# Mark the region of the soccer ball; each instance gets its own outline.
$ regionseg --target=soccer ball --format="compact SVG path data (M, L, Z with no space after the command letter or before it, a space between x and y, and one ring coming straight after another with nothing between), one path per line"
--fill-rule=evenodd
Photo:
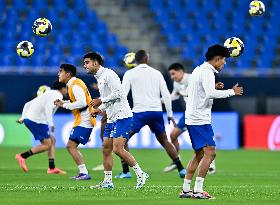
M42 94L51 89L49 86L45 85L41 85L38 89L37 92L37 96L41 95Z
M33 24L32 29L35 34L42 37L46 36L51 32L52 28L51 22L48 19L44 18L38 18Z
M232 38L229 38L225 41L224 46L229 49L230 55L232 57L237 57L241 55L243 53L244 49L244 45L243 43L239 38L235 37L230 37Z
M30 57L33 53L34 52L34 48L32 43L28 41L22 41L17 45L16 49L17 53L20 57L26 58Z
M249 6L249 14L253 16L259 16L265 13L265 7L264 3L258 0L255 0L251 2Z
M129 69L136 67L137 63L136 65L135 58L135 53L131 52L129 53L128 53L125 55L123 60L126 67Z

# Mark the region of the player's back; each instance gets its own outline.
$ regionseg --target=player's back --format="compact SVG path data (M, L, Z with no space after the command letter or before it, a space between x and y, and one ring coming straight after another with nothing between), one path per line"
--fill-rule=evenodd
M47 109L49 109L50 110L55 108L54 102L57 98L58 99L62 100L63 96L62 95L59 91L55 90L50 90L38 96L29 102L30 104L26 113L26 118L27 118L36 122L40 123L44 123L47 121L46 110Z
M163 79L163 77L161 73L155 69L145 64L141 64L130 70L126 73L129 79L131 86L133 101L133 112L156 111L162 111L162 107L160 98L161 90L160 86Z

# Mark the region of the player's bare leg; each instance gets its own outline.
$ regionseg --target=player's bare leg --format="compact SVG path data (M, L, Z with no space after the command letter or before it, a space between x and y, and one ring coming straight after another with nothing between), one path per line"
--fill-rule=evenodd
M171 142L174 146L178 154L179 159L180 158L179 156L180 146L178 140L178 138L182 132L182 130L177 127L174 127L174 128L171 133L170 135L171 141ZM176 169L177 168L176 163L175 165L173 161L172 161L170 165L166 166L163 171L166 172L170 172Z
M103 155L103 161L104 171L112 171L113 163L113 158L112 154L113 148L113 139L111 138L104 138L103 143L102 153Z
M208 171L210 165L214 159L215 159L216 155L215 147L213 146L207 146L203 148L204 154L203 158L201 160L198 171L198 177L206 178L205 177Z
M121 160L122 168L122 172L119 173L119 174L115 176L115 178L119 178L123 179L127 178L131 178L131 174L129 169L129 165L128 164L124 159L120 158ZM129 150L128 143L125 143L124 149L128 152L129 152Z
M27 158L35 154L38 154L43 152L49 150L49 149L51 145L51 139L43 139L42 141L41 139L41 144L37 146L32 148L29 150L25 152L20 154L16 154L16 156L15 157L19 164L25 173L26 172L28 171L28 169L25 162Z
M188 198L191 196L192 198L205 199L214 199L214 197L210 196L208 193L203 191L203 185L205 177L208 171L209 167L211 163L214 159L216 155L215 148L214 146L207 146L202 149L203 150L197 151L194 157L189 163L187 168L188 170L185 180L184 179L183 189L179 196L182 198ZM197 168L198 166L198 175L195 182L194 191L195 192L191 193L190 186L192 178Z
M180 148L179 141L178 143L178 138L182 132L182 130L176 127L175 126L170 135L171 141L171 142L174 146L175 147L178 154L179 154Z
M112 176L113 158L113 154L112 156L113 148L113 138L105 137L103 139L102 153L103 155L104 176L104 179L97 185L90 186L91 189L100 188L105 188L109 189L114 188L114 186L112 180Z
M48 150L49 150L49 149L51 146L51 140L50 138L48 139L44 139L42 140L40 145L37 146L32 148L31 150L33 154L36 154L44 152Z
M79 169L79 175L72 177L72 179L81 180L88 180L92 178L88 175L88 171L84 162L83 156L82 155L79 151L77 147L78 147L78 144L75 142L71 140L68 140L67 146L66 146L68 151L72 157Z
M193 194L193 193L190 187L193 176L196 171L197 167L198 167L200 162L203 157L204 153L205 152L201 149L202 150L195 151L195 153L192 159L191 159L187 165L187 170L188 170L184 180L183 188L179 196L181 198L191 198Z
M77 148L78 147L77 143L71 140L69 140L67 144L67 149L70 154L74 160L77 165L85 164L84 163L83 157L82 155Z
M184 178L186 173L186 171L182 165L182 164L178 156L178 153L175 148L174 145L169 142L167 138L166 132L163 132L162 134L156 135L157 139L162 146L166 151L171 159L172 159L174 164L176 164L177 170L178 168L179 176L182 178Z
M122 137L117 137L119 138L114 138L113 143L113 152L119 156L121 158L128 163L129 166L133 168L137 177L137 183L136 188L142 188L145 184L145 183L149 176L148 175L148 174L143 171L142 170L138 164L135 159L129 152L124 149L125 144L127 143L127 139L126 139Z
M104 132L107 121L107 117L106 112L103 112L103 116L101 120L101 126L100 130L101 128L100 134L100 138L103 143L103 140ZM103 162L102 164L98 164L97 166L92 168L92 170L96 171L100 171L104 170Z
M66 174L66 172L60 169L55 167L55 146L56 140L53 135L50 135L51 143L51 145L48 151L49 169L48 167L47 173L50 174Z

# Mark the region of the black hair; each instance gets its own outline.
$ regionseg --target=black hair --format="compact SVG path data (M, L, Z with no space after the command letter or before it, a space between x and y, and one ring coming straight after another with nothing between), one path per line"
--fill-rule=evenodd
M52 86L52 89L57 90L59 90L63 88L66 88L66 84L64 83L62 83L57 80L57 81L54 82Z
M85 54L83 58L83 59L88 58L92 59L90 60L94 60L99 61L97 62L101 65L103 65L104 61L104 59L102 55L97 52L90 52L86 54Z
M168 71L173 70L180 71L178 70L183 70L184 72L184 66L182 64L178 63L174 63L172 64L168 67Z
M144 58L148 58L148 55L146 51L144 50L140 50L136 52L135 57L135 62L137 63L141 63L146 59Z
M76 70L77 70L75 66L70 64L62 64L61 63L60 68L67 72L71 74L72 77L76 76Z
M206 61L210 61L211 60L216 56L229 57L230 55L229 49L221 45L216 44L214 45L209 47L205 55L206 59Z

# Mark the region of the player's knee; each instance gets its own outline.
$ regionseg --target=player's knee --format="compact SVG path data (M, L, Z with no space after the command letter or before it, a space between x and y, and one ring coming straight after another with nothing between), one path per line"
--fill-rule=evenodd
M171 133L170 137L171 139L172 144L173 143L178 141L178 139L177 141L178 137L175 133Z
M51 146L52 144L54 146L56 143L56 139L54 138L52 138L51 142Z
M115 146L114 144L113 148L113 152L119 156L120 156L123 150L123 148L119 146Z
M45 139L42 143L43 146L44 144L45 150L51 149L50 148L52 144L50 139Z
M213 160L216 156L216 153L215 148L211 148L213 147L209 148L211 147L208 148L204 150L204 154L207 155L207 156L212 158Z
M66 147L69 152L74 149L74 146L69 143L67 143Z
M112 151L110 147L111 146L105 145L103 144L102 150L103 154L103 155L107 155L111 154L111 150Z

